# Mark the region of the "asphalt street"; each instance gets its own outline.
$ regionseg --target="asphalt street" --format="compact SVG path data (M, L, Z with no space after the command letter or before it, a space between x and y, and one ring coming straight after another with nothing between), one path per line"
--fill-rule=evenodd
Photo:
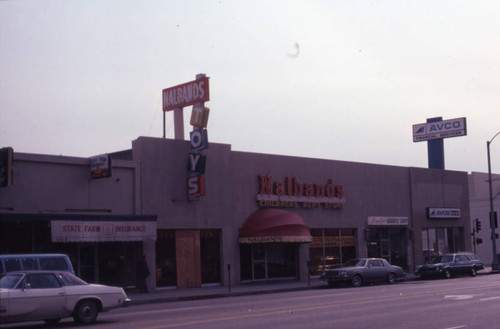
M346 286L334 288L318 287L306 290L230 297L137 305L100 314L97 322L84 328L95 329L119 328L124 329L201 328L207 329L242 328L382 328L403 328L407 329L426 328L446 329L473 328L500 328L500 317L497 312L500 301L500 275L481 275L476 277L465 276L446 280L404 281L391 285L383 284L354 288ZM19 324L9 327L24 328L50 328L41 322L26 324ZM72 328L77 326L69 318L59 323L58 328Z

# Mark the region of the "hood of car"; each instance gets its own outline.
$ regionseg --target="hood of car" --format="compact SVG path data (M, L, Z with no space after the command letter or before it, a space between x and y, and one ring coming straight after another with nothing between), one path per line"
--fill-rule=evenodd
M114 293L121 294L125 295L125 294L124 290L120 287L109 286L97 284L89 284L85 285L71 285L65 286L66 289L75 292L96 293L102 293L109 294Z
M351 267L342 267L333 269L330 271L348 271L355 270L363 268L364 267L353 266L349 266Z
M441 267L447 264L448 263L434 263L430 264L427 264L418 266L421 268L432 268Z

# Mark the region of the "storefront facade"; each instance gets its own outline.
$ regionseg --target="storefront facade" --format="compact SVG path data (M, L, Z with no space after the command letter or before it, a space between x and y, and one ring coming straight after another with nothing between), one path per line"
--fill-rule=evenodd
M150 262L154 262L154 249L156 237L156 215L142 215L139 190L134 188L140 180L139 164L132 161L114 160L112 178L92 180L90 176L89 159L55 156L16 153L14 160L14 185L0 189L0 254L31 253L63 253L69 256L77 275L90 282L119 285L124 287L136 285L135 265L143 254L149 254Z
M88 164L88 159L15 154L15 161L20 163L13 186L0 190L0 213L28 212L78 210L82 214L147 216L139 220L155 222L156 236L144 236L136 241L121 242L109 249L106 242L97 242L97 252L101 255L105 250L112 254L146 254L151 270L150 286L196 287L214 284L237 285L249 282L289 279L306 280L309 275L318 275L325 269L337 267L354 257L383 257L409 271L435 253L471 250L469 203L467 173L432 169L412 168L232 151L230 145L212 143L203 153L205 164L200 195L187 197L194 184L188 179L193 157L189 141L141 137L133 141L131 150L113 154L113 176L92 182L83 170ZM51 170L23 160L40 158L59 163L64 183L48 184L41 174ZM92 260L82 260L81 255L95 254L95 247L85 245L73 251L79 255L82 270L90 271ZM25 170L40 174L23 184ZM2 253L13 251L11 245L3 244ZM73 161L80 164L82 172L75 173ZM33 188L43 194L40 199L36 193L24 193ZM62 244L52 236L49 244Z
M188 141L141 137L133 141L132 159L141 163L143 170L143 185L144 209L158 215L158 229L172 232L170 246L182 245L176 240L178 231L193 230L190 240L182 242L183 246L193 247L191 251L177 250L164 258L159 255L166 252L164 248L156 249L157 267L165 263L183 267L157 273L162 281L173 283L172 277L193 277L185 282L177 282L177 286L191 287L214 283L237 284L254 281L296 278L305 281L309 274L318 275L325 269L336 267L355 257L383 257L411 272L432 253L471 250L467 173L441 170L390 166L231 151L230 145L212 143L203 153L206 157L206 167L204 172L205 194L194 199L187 198L186 168L189 162L190 146ZM271 228L262 228L263 233L250 238L242 235L246 224L256 212L264 209L278 210L300 218L309 231L309 238L297 239L297 232L290 228L294 224L286 219L269 219ZM203 232L218 232L217 237L211 241L211 274L203 276L200 272L207 267L206 258L200 256Z

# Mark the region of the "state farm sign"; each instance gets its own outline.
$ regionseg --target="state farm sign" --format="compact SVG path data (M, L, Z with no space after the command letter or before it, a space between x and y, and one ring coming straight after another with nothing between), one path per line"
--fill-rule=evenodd
M52 242L103 242L126 241L135 241L156 240L156 221L105 221L51 220L51 227Z
M163 89L162 93L163 101L163 111L168 111L172 110L176 108L180 108L198 103L206 102L210 99L209 92L209 77L204 77L193 81L172 87Z

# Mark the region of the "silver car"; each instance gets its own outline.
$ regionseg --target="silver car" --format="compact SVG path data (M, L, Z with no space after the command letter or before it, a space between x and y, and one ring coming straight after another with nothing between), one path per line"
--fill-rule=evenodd
M50 324L58 323L62 318L73 317L76 322L85 323L91 323L96 320L98 313L128 305L130 300L122 288L95 284L89 284L70 273L61 271L18 271L8 273L0 279L0 323L4 323L42 320Z
M321 274L320 280L327 282L329 286L332 286L339 282L347 282L355 287L359 287L364 283L385 281L390 284L394 283L398 278L403 278L407 275L401 267L392 265L387 262L387 260L380 258L363 258L359 259L353 259L344 264L344 267L327 270Z

